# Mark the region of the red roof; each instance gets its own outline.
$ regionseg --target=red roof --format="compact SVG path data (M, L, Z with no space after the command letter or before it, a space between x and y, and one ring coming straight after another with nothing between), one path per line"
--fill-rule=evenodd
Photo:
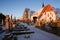
M53 9L49 3L47 6L43 7L43 9L41 13L38 17L39 18L43 15L41 14L47 11L53 11Z

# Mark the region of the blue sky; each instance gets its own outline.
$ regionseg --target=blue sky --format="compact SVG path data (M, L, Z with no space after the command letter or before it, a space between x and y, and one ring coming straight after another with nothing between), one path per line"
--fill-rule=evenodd
M8 12L11 16L12 13L13 17L15 16L18 17L22 17L24 12L25 8L30 8L30 9L35 11L39 10L42 6L42 2L44 2L45 5L50 4L52 4L50 5L56 8L60 8L60 0L0 0L0 12L1 12L6 15Z

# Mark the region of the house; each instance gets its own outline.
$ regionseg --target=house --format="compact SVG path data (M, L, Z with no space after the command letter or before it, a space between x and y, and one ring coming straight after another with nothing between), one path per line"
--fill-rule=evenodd
M31 21L37 20L35 21L40 20L41 23L46 22L44 23L48 23L52 21L55 22L56 20L56 15L51 5L49 4L43 7L42 8L31 15ZM35 16L35 20L34 18Z

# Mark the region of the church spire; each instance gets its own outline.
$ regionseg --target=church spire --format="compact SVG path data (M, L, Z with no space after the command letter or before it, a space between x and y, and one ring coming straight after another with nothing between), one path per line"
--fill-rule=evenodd
M44 1L42 4L42 7L44 7Z

